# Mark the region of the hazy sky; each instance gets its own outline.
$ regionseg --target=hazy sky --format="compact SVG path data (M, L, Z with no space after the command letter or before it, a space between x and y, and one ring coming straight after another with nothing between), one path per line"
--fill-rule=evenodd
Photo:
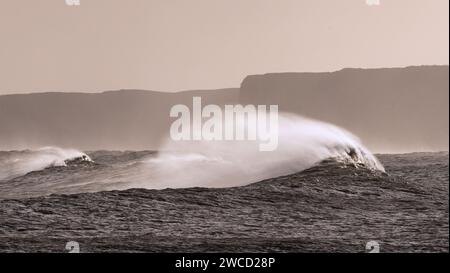
M381 0L381 6L368 6L365 0L81 0L81 6L67 6L64 0L0 0L0 94L29 92L64 91L96 92L108 90L133 88L166 91L231 87L238 87L245 75L272 72L295 71L330 71L348 67L387 67L429 64L448 64L449 52L449 0Z

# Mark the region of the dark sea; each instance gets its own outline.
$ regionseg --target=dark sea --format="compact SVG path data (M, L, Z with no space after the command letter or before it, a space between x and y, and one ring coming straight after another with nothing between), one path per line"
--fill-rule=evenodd
M449 252L449 152L376 155L384 169L371 167L363 162L333 158L322 160L296 172L280 175L253 177L249 180L237 182L237 176L217 170L205 177L186 167L171 169L171 179L166 181L156 180L169 173L157 169L159 154L151 151L133 152L98 151L82 153L69 150L46 149L38 151L18 151L0 152L0 252L66 252L66 242L73 241L79 243L81 252L366 252L366 244L374 240L379 246L380 252ZM195 161L198 167L207 169L211 163L192 155L182 161ZM216 184L203 183L205 179L219 178ZM220 167L227 163L219 162Z

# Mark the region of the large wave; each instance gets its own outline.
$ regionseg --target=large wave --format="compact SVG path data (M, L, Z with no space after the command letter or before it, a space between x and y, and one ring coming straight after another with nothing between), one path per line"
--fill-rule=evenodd
M65 149L54 147L46 147L35 150L16 151L6 152L0 152L0 181L10 179L27 174L33 171L37 171L54 166L65 166L67 161L72 159L85 157L85 159L90 160L90 159L85 153L71 149Z
M383 166L369 150L363 146L358 138L349 132L334 125L286 113L279 113L279 144L277 150L260 152L258 146L259 142L253 141L172 141L168 140L161 150L164 151L157 157L146 160L142 166L135 181L140 181L137 186L147 188L216 187L228 187L245 185L266 179L302 171L328 158L333 158L375 170L384 171Z
M326 159L333 158L337 160L378 171L384 171L383 167L371 152L364 147L358 138L345 130L334 125L290 114L279 113L279 121L278 148L273 151L260 151L258 141L172 141L168 139L157 155L150 153L141 156L136 153L114 153L107 157L106 162L102 162L102 157L94 158L97 164L87 169L80 168L77 172L76 166L66 173L58 168L56 176L52 168L40 173L39 176L29 176L17 179L10 183L1 184L0 191L6 191L1 196L36 196L57 193L91 192L109 190L123 190L131 188L142 188L153 189L199 187L230 187L246 185L266 179L299 172L313 166ZM9 152L0 152L0 181L5 181L31 172L45 169L52 166L63 166L70 160L84 157L91 160L86 154L76 150L48 147L33 151Z

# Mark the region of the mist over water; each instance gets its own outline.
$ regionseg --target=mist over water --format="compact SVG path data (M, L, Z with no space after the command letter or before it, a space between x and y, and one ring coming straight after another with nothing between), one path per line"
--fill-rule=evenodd
M277 149L273 151L259 151L259 141L168 141L161 149L162 153L156 158L151 158L145 161L141 173L142 177L151 177L152 179L144 179L140 185L145 188L190 187L198 186L203 187L223 187L240 186L266 179L302 171L326 159L331 158L363 165L374 170L384 171L383 165L363 146L358 138L345 130L334 125L287 113L280 113L279 118L279 144Z

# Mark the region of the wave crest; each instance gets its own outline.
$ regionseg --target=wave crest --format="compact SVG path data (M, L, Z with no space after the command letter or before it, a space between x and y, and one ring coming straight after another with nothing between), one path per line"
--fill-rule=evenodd
M147 188L216 187L228 187L245 185L267 179L302 171L326 159L333 158L352 163L356 166L363 166L370 169L384 172L384 167L370 151L362 145L358 138L346 130L334 125L287 113L279 113L279 145L275 151L259 151L257 141L168 141L162 148L163 152L156 158L147 160L141 169L139 177L133 181L140 181L137 186Z
M66 166L67 162L81 157L83 160L92 161L89 156L82 152L72 149L65 149L54 147L45 147L36 150L14 151L0 153L0 165L2 169L0 173L0 180L7 180L24 175L31 172L42 170L49 167L58 166Z

